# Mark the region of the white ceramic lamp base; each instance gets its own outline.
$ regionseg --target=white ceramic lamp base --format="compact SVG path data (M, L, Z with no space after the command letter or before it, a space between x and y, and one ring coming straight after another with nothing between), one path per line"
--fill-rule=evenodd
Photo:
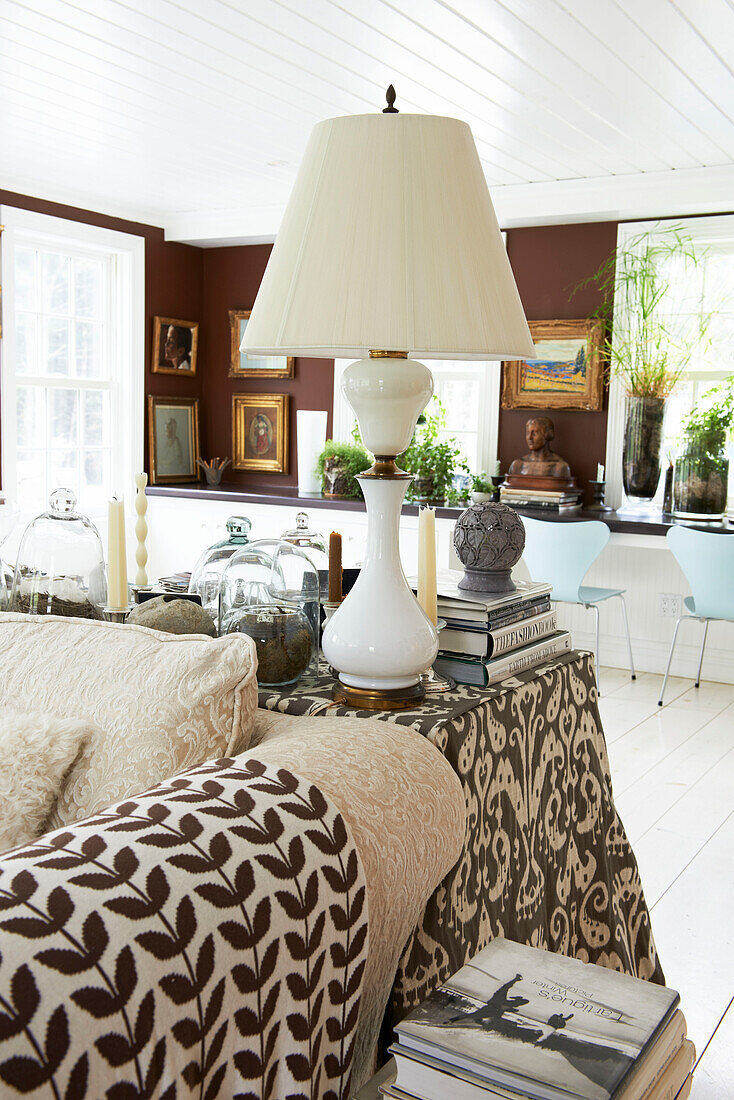
M374 469L359 477L366 503L368 527L366 556L353 589L325 626L322 645L326 659L340 673L336 697L353 705L378 709L412 705L424 696L420 674L434 662L439 647L436 630L418 603L405 578L399 555L399 527L402 503L411 476L392 470L389 460L409 446L418 416L432 394L432 379L427 367L412 360L382 357L353 363L344 374L343 389L356 413L364 443L378 457Z

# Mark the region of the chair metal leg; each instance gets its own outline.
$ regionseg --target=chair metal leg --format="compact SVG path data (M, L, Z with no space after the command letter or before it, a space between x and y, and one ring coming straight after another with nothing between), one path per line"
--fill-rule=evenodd
M682 615L677 619L675 627L664 678L658 705L663 707L663 702L664 692L666 687L677 637L679 627L681 622L685 618L687 619L695 617L690 615Z
M619 596L622 606L624 623L625 627L627 642L631 676L631 680L636 680L636 674L633 659L630 631L624 596L621 592Z
M600 635L600 623L599 608L597 604L586 604L585 606L594 610L596 618L595 635L595 674L597 690L597 694L600 695L599 676L599 657Z
M695 685L695 688L699 688L700 684L701 672L704 653L707 637L707 633L710 620L706 618L700 653L699 663Z

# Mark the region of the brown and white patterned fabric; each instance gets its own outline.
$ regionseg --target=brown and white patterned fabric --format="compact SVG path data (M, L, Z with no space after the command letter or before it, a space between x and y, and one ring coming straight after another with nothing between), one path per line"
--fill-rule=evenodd
M322 664L318 677L301 681L289 695L260 691L260 706L290 714L325 715L331 720L383 718L386 723L418 730L440 750L461 781L468 815L468 835L461 859L437 887L400 962L392 997L391 1019L395 1022L497 935L603 965L660 983L665 980L657 956L636 861L614 805L606 746L599 716L592 655L573 651L538 670L531 670L484 691L466 687L430 699L420 709L395 712L355 712L331 702L332 676Z
M421 920L434 890L458 860L464 847L466 814L461 782L446 759L416 731L398 725L345 716L337 722L327 719L294 717L261 710L253 736L259 743L252 752L261 762L277 763L309 779L339 806L362 859L368 896L370 948L366 962L358 1027L354 1045L353 1082L357 1089L374 1071L381 1025L402 952Z
M332 800L307 778L251 757L210 763L74 826L46 835L32 847L8 853L0 861L0 1095L53 1097L57 1100L175 1100L189 1096L205 1100L346 1100L349 1084L367 950L367 898L362 865L349 829Z

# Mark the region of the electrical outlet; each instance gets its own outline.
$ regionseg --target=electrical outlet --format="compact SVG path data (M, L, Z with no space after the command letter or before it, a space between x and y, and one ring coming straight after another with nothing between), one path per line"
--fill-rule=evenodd
M665 593L658 593L658 617L679 618L682 613L682 596L679 594Z

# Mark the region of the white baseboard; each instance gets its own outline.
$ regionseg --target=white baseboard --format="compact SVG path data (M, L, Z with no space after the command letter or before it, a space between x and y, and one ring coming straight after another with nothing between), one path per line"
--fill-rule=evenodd
M685 619L681 624L671 669L671 675L695 679L698 663L703 630L703 624ZM708 639L703 662L702 679L734 685L734 655L729 651L716 647L716 623L712 622L709 627ZM669 652L669 643L633 638L631 643L636 671L664 674ZM625 669L630 667L625 635L611 635L602 633L600 639L599 665ZM594 650L595 638L593 631L581 631L573 629L572 634L574 648ZM671 621L671 640L674 625Z

